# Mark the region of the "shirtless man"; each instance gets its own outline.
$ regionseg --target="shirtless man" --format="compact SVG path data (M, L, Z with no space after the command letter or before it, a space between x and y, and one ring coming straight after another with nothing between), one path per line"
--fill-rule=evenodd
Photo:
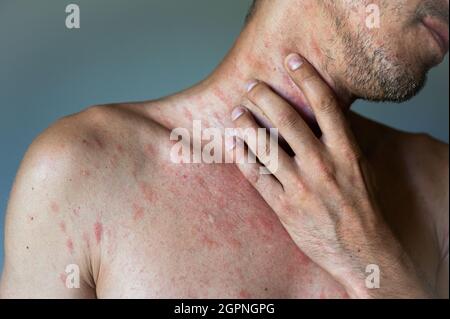
M448 297L448 146L425 135L400 132L356 115L348 110L355 99L403 101L413 96L421 88L428 70L444 58L448 45L448 0L320 0L258 0L252 10L249 20L231 52L211 76L191 89L157 101L93 107L55 123L33 142L24 159L15 182L7 210L4 272L1 283L0 297L77 298L325 298ZM255 169L266 162L262 155L260 164L176 164L169 159L173 143L168 137L173 128L193 128L193 120L201 120L204 127L256 127L255 117L276 126L294 154L287 154L288 147L280 148L278 170L272 175L259 175ZM80 289L69 289L66 284L66 265L78 265L80 273ZM366 26L367 6L373 2L382 13L379 28ZM380 289L366 286L366 266L376 264L380 271ZM244 142L238 138L228 151Z

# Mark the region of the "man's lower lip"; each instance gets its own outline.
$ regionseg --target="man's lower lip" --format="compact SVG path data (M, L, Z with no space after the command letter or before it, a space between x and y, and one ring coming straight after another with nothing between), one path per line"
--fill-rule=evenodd
M448 33L446 37L445 35L440 33L438 28L435 23L434 23L429 19L424 19L422 22L423 24L427 29L433 37L438 44L441 49L442 55L445 55L448 51L449 46L448 39Z

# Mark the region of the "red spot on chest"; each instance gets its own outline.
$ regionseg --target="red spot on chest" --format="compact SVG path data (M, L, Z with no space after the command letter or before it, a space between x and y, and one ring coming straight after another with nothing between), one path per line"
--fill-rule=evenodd
M50 207L52 212L57 213L60 211L59 205L55 202L52 202Z
M146 156L150 158L154 158L156 156L157 152L157 151L153 145L151 144L147 144L145 147L144 151L145 151Z
M142 182L139 184L140 190L144 198L148 203L154 203L157 198L157 196L155 192L150 185L144 182Z
M67 274L65 273L60 273L59 278L61 282L62 282L64 286L66 286L66 282Z
M94 139L95 144L101 149L103 149L105 146L103 142L100 138L96 137Z
M62 221L59 223L59 227L64 234L66 231L66 227L64 221Z
M136 222L137 221L143 218L144 214L144 208L135 203L134 205L133 203L133 218Z
M204 234L203 233L201 240L203 244L204 245L208 248L212 248L217 247L219 246L218 242L217 242L209 237L208 235Z
M102 238L103 230L103 226L100 222L96 222L94 225L94 232L95 238L98 244L99 243L100 243Z
M71 239L67 239L66 244L66 246L70 254L73 254L74 247L73 245L73 241Z
M244 299L250 299L251 297L250 293L249 292L245 290L241 290L239 293L239 298Z

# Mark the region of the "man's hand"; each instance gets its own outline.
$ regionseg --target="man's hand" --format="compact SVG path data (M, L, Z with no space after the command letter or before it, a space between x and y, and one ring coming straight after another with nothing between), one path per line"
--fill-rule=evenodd
M272 208L298 247L316 263L328 272L345 287L350 297L360 298L375 297L430 297L412 263L382 218L375 198L369 170L350 128L333 92L321 78L310 64L294 53L286 59L286 67L292 79L304 93L314 113L323 135L319 140L298 113L284 100L263 83L255 82L249 85L247 97L270 122L276 127L295 153L293 158L279 146L278 153L278 169L273 169L266 155L266 145L254 146L242 134L237 143L247 143L248 151L254 153L262 164L271 170L272 175L263 175L259 173L260 164L250 164L237 158L239 168ZM246 107L240 107L233 110L232 118L237 128L258 130L258 125ZM366 266L376 264L380 269L381 288L372 290L366 287Z

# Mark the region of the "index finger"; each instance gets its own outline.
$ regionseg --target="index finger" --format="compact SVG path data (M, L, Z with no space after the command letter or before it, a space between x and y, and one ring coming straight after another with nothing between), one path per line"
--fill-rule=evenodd
M351 139L350 129L344 114L333 91L321 77L311 64L297 54L291 54L285 59L286 67L292 79L302 91L307 99L316 117L317 122L323 133L323 140L325 144L340 142Z

